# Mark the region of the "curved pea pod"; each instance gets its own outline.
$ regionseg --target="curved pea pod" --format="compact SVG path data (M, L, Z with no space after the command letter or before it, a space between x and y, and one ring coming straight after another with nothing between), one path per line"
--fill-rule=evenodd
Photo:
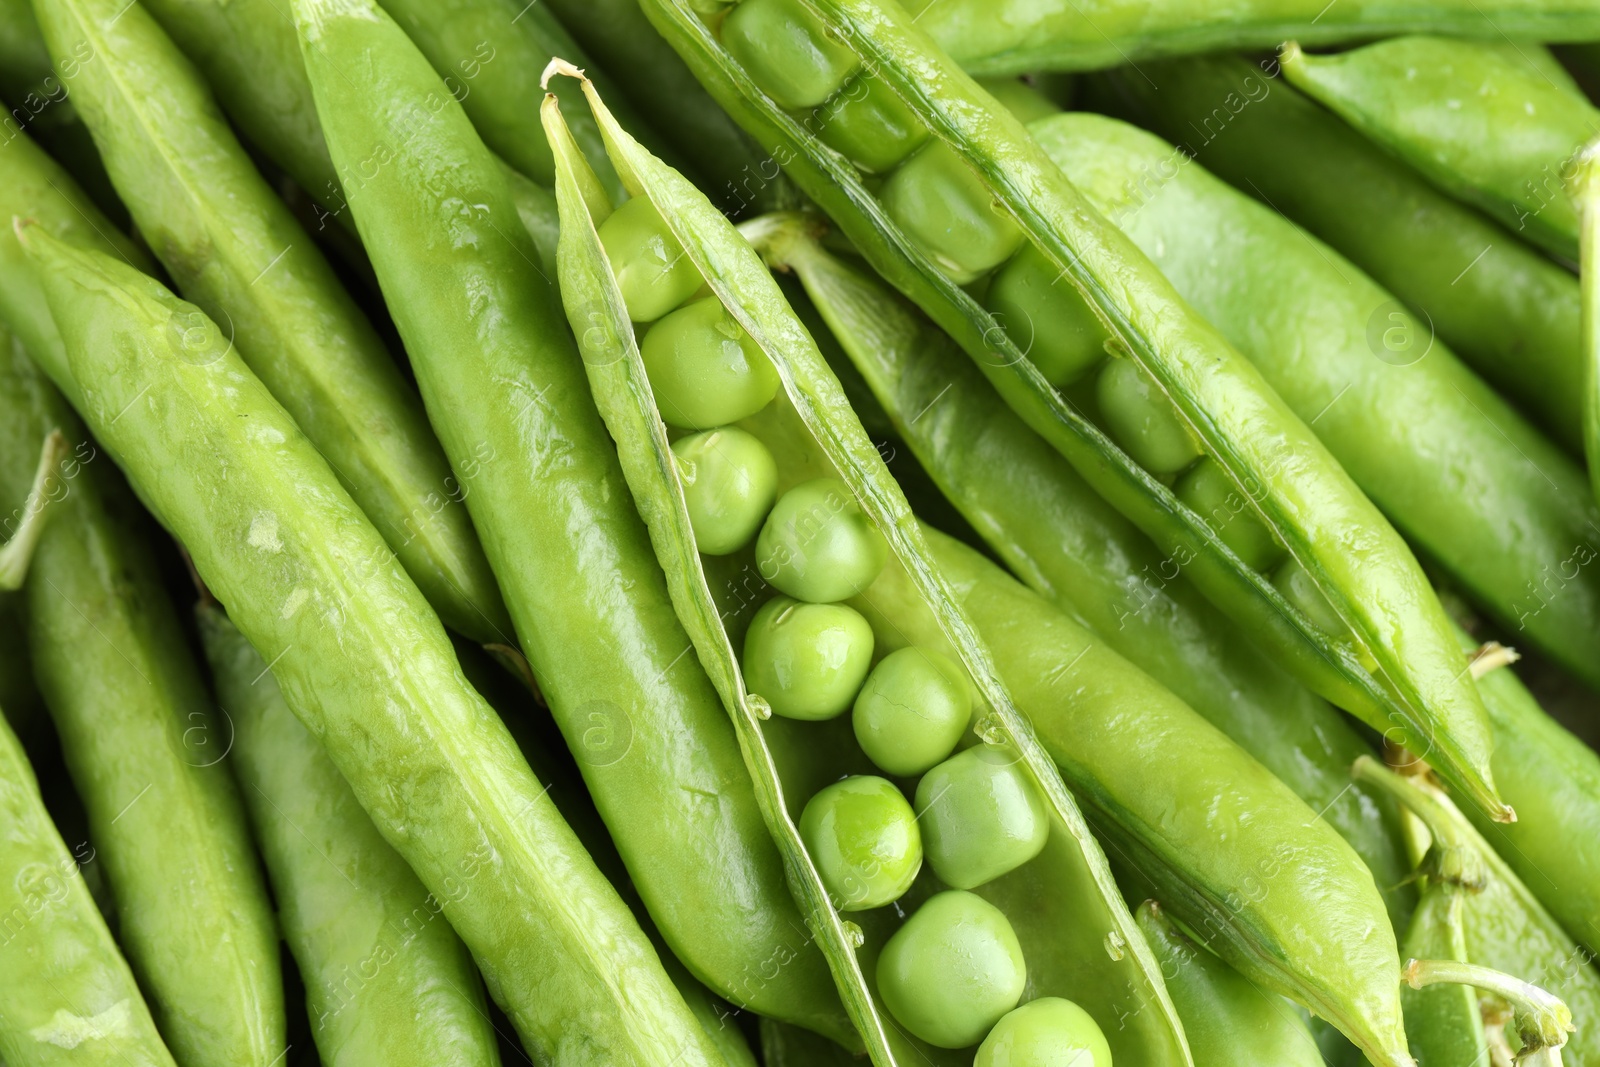
M426 60L395 23L372 3L297 2L307 66L333 157L352 176L377 152L386 160L373 180L345 181L355 216L405 345L431 418L453 464L516 623L521 648L647 907L667 942L695 975L732 1002L849 1039L850 1031L825 966L785 885L781 860L762 822L731 724L690 647L586 382L556 294L535 266L535 251L522 233L499 166ZM464 207L459 215L437 211L440 196ZM358 82L346 76L352 66L379 72ZM707 911L718 915L718 933L706 935Z
M1139 402L1164 414L1170 447L1188 458L1204 454L1251 506L1294 565L1288 569L1305 592L1289 597L1225 543L1214 529L1044 378L998 319L956 282L969 279L926 251L941 231L938 195L930 194L915 242L844 156L827 149L765 93L685 0L647 0L647 12L724 106L786 164L790 174L830 215L876 270L909 296L964 347L1022 419L1068 458L1083 477L1181 565L1195 585L1316 692L1427 752L1453 784L1499 819L1515 818L1493 791L1485 713L1456 659L1446 621L1417 562L1397 533L1247 360L1183 301L1137 247L1095 211L1013 118L916 29L905 11L874 0L796 0L850 56L836 56L844 68L867 66L926 131L977 203L996 239L1010 227L1045 270L1079 291L1108 335L1123 378L1144 392Z
M59 428L71 446L48 475L49 524L36 549L25 590L26 632L33 673L62 743L62 752L112 888L122 942L175 1056L184 1064L230 1063L266 1067L284 1052L285 1022L277 930L234 782L224 761L228 732L212 715L207 694L125 488L56 392L15 344L7 344L0 353L0 489L8 510L22 504L36 478L36 458L41 436Z
M1146 901L1140 906L1135 916L1163 967L1163 971L1195 1053L1196 1067L1320 1067L1323 1061L1311 1031L1298 1010L1283 999L1264 992L1210 952L1193 942L1165 915L1156 901Z
M1347 1033L1373 1061L1408 1064L1397 986L1399 963L1392 928L1370 873L1339 835L1256 761L1152 679L978 553L931 530L924 530L932 557L984 638L1033 727L1100 831L1123 858L1152 882L1161 899L1212 949L1257 985L1297 1000ZM900 641L931 644L937 637L901 580L888 572L863 596L860 610ZM1330 942L1341 945L1336 960L1324 951Z
M648 119L650 128L663 133L692 163L695 175L703 179L701 187L733 216L797 205L800 195L772 158L717 105L678 56L647 21L638 0L547 0L556 14L587 51L602 62L629 102ZM603 93L616 106L615 94ZM604 92L605 81L596 79Z
M441 914L438 905L397 852L381 837L339 771L291 711L266 663L215 603L205 602L197 610L202 641L217 689L219 704L234 732L229 755L273 885L285 936L306 986L308 1015L322 1062L331 1065L458 1063L486 1067L500 1063L495 1033L485 1010L481 983L467 951Z
M934 569L909 508L848 405L837 382L757 255L716 207L688 181L645 151L614 122L590 84L583 84L621 177L634 196L649 199L714 296L771 362L782 384L776 401L744 423L785 458L785 478L796 482L827 473L841 479L856 503L890 546L890 568L905 575L909 593L966 667L995 712L985 737L996 744L1009 740L1048 813L1049 834L1037 857L979 889L1011 920L1026 951L1030 994L1069 996L1099 1020L1128 1061L1156 1065L1191 1063L1180 1029L1151 958L1111 880L1107 862L1058 776L996 676L988 653ZM767 700L749 691L730 634L738 608L718 603L695 538L676 464L633 333L621 289L596 229L614 210L567 135L554 97L546 100L545 119L558 163L557 193L563 217L560 257L563 295L596 396L672 591L675 605L734 722L764 817L784 859L789 881L875 1065L947 1062L949 1054L914 1041L890 1020L871 975L892 919L885 909L856 913L848 923L835 906L796 824L806 796L835 778L854 746L797 734L790 720L772 717Z
M1077 70L1103 68L1163 55L1272 48L1290 37L1323 45L1423 32L1492 40L1579 41L1600 37L1600 14L1581 0L1497 0L1489 3L1455 0L1402 4L1365 0L1328 6L1315 0L1253 0L1221 6L1187 0L1099 4L1089 8L1069 0L915 0L907 5L927 32L973 73L992 75L1016 75L1041 70Z
M1578 255L1578 218L1563 189L1578 150L1600 130L1600 114L1542 46L1417 36L1388 40L1328 56L1308 55L1293 41L1283 47L1281 62L1285 78L1385 149L1411 165L1442 190L1478 208L1532 242L1572 261Z
M127 1063L128 1067L174 1067L174 1061L162 1040L130 970L78 871L78 860L69 852L44 806L33 770L4 715L0 715L0 824L6 828L0 851L0 914L6 917L0 940L0 970L8 979L0 988L0 1055L19 1067L60 1067L94 1061Z
M1357 762L1357 778L1389 792L1421 819L1435 843L1443 842L1463 858L1456 861L1470 872L1461 904L1462 942L1469 965L1489 968L1513 980L1535 984L1561 1000L1580 1023L1600 1017L1600 974L1593 965L1594 955L1576 943L1444 793L1421 778L1403 777L1367 758ZM1562 1049L1567 1065L1600 1064L1600 1038L1591 1026L1581 1026ZM1461 984L1480 984L1459 979L1444 979Z
M1594 498L1600 502L1600 162L1594 143L1589 143L1580 155L1571 184L1579 215L1581 228L1581 249L1580 264L1583 295L1582 332L1583 371L1581 388L1584 450L1589 466Z
M215 324L152 280L98 253L79 251L34 228L24 239L40 272L97 436L190 553L195 568L252 646L262 651L291 708L337 767L376 826L433 895L533 1055L564 1063L713 1067L721 1061L632 916L558 813L492 709L466 682L445 630L378 534L289 416L248 370Z
M1495 645L1482 647L1462 630L1458 635L1465 654L1474 658L1473 669L1496 735L1495 765L1511 801L1530 814L1528 820L1507 826L1497 825L1469 810L1473 823L1525 885L1579 942L1592 953L1600 952L1600 843L1591 829L1600 823L1600 755L1548 715L1513 672L1503 665L1504 650Z
M1504 627L1589 676L1600 668L1600 568L1587 564L1600 550L1600 507L1587 491L1582 471L1359 269L1277 214L1194 165L1185 165L1160 182L1139 182L1174 159L1174 146L1117 120L1072 113L1032 124L1029 131L1104 214L1118 221L1192 305L1236 344L1296 412L1308 422L1347 472L1408 538ZM1386 346L1383 338L1398 329L1411 340ZM1224 504L1209 517L1220 523L1234 519Z
M1094 492L1059 454L1018 420L951 339L889 290L882 281L828 253L818 240L814 216L765 216L740 227L771 265L795 272L829 328L922 466L995 552L1024 583L1179 696L1284 781L1348 841L1372 871L1396 925L1403 928L1413 902L1406 881L1410 868L1399 837L1396 805L1349 780L1349 765L1372 748L1342 715L1296 682L1246 640L1230 620L1199 595L1139 531Z
M1278 77L1276 60L1254 65L1235 57L1203 57L1143 66L1141 76L1104 75L1115 110L1181 146L1210 171L1274 207L1344 255L1433 326L1442 340L1569 451L1581 453L1580 289L1569 271L1479 212L1439 191L1408 165L1394 158Z

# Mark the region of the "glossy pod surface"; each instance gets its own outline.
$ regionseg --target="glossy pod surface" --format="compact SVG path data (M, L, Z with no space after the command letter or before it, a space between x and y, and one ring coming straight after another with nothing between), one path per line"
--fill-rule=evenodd
M321 1061L330 1067L459 1064L463 1067L497 1067L500 1061L495 1034L485 1009L482 985L471 959L426 888L375 827L341 774L288 706L265 661L215 604L203 604L198 611L201 635L221 706L234 730L230 757L273 886L283 931L307 990L307 1009Z
M0 939L0 971L11 976L28 975L30 982L8 981L0 989L0 1054L17 1064L64 1067L96 1060L136 1067L175 1067L131 972L78 871L78 857L69 852L45 808L31 765L4 716L0 718L0 862L10 874L0 884L0 912L9 917L6 935Z
M1042 70L1076 70L1108 67L1156 56L1210 51L1271 48L1290 38L1323 44L1405 33L1442 32L1497 41L1508 37L1532 40L1588 40L1600 36L1600 12L1582 0L1441 0L1397 4L1389 0L1348 0L1329 8L1323 0L1250 0L1217 6L1201 0L1151 0L1141 3L1105 0L1085 4L1072 0L914 0L908 5L924 29L969 70L983 75L1022 74Z
M1116 109L1183 147L1211 172L1272 205L1352 261L1434 327L1439 337L1571 452L1580 450L1579 291L1572 273L1479 212L1442 193L1408 165L1394 158L1278 77L1274 60L1256 66L1234 57L1205 57L1143 66L1148 79L1105 75Z
M1349 841L1373 872L1394 920L1402 926L1409 911L1408 864L1399 839L1397 811L1390 800L1349 782L1349 767L1371 748L1339 713L1303 688L1252 646L1134 526L1103 501L1049 445L1021 423L949 338L889 291L883 282L828 254L809 235L810 221L795 216L748 225L767 260L795 271L833 332L915 454L939 486L1006 564L1030 587L1182 698L1277 775Z
M1600 114L1542 46L1420 36L1398 38L1328 56L1308 55L1293 43L1285 48L1281 63L1286 79L1450 194L1477 207L1524 238L1568 259L1577 259L1579 219L1565 188L1580 148L1600 130Z
M54 504L23 592L33 673L59 734L65 759L115 898L120 936L175 1057L183 1064L229 1063L265 1067L285 1051L283 991L273 915L234 782L223 759L228 745L227 725L216 717L145 538L139 511L112 465L17 344L0 350L0 486L8 513L25 499L36 466L38 443L51 428L62 428L73 445L57 472L66 494Z
M1600 639L1600 575L1591 568L1563 568L1562 582L1545 603L1528 596L1544 585L1551 561L1563 559L1600 532L1600 508L1586 492L1584 473L1438 342L1361 271L1257 202L1190 164L1155 188L1137 186L1137 176L1153 172L1173 157L1173 146L1132 126L1096 116L1072 113L1029 127L1045 149L1106 215L1121 222L1190 303L1228 336L1318 434L1342 465L1406 535L1510 633L1526 634L1537 647L1559 650L1562 662L1593 666ZM1237 495L1207 512L1208 520L1225 524L1244 504ZM1402 331L1412 342L1396 350L1373 340L1380 331Z
M847 1034L824 965L784 884L780 858L764 830L733 732L677 618L589 389L554 293L535 265L530 244L521 235L499 166L431 67L395 24L371 4L307 2L296 6L323 125L386 298L407 347L429 414L466 494L466 503L506 594L522 649L646 905L667 941L695 975L735 1003L837 1034ZM355 181L374 152L388 160L371 180ZM719 936L704 936L706 907L717 913ZM345 75L351 67L371 68L374 78L357 83Z
M189 548L195 567L246 637L267 658L290 706L338 767L375 823L442 906L443 914L470 948L494 995L534 1054L576 1064L716 1064L718 1055L664 973L655 952L553 806L490 707L465 682L444 629L371 526L291 419L229 349L220 329L149 279L99 254L80 252L33 228L27 240L66 340L74 378L83 384L85 415L165 525ZM182 337L166 328L175 318L200 324ZM373 665L373 670L351 671L351 661Z
M878 270L915 299L965 346L1018 413L1168 551L1193 555L1190 578L1314 687L1383 729L1393 728L1433 754L1444 774L1499 818L1511 818L1487 781L1487 731L1475 693L1464 683L1448 641L1448 626L1420 569L1397 534L1241 355L1179 299L1153 265L1071 187L1010 116L925 39L898 8L865 0L816 0L807 6L897 90L937 137L903 166L940 147L952 151L982 186L998 228L1014 225L1061 269L1118 337L1117 355L1134 360L1175 406L1167 413L1236 481L1265 489L1253 504L1348 630L1330 635L1271 584L1269 575L1250 570L1191 510L1179 504L1155 473L1139 466L1023 362L1015 340L954 283L961 277L872 195L846 162L821 150L753 81L770 73L740 68L708 27L676 0L649 0L647 10L727 108L770 147L787 153L789 172L824 206Z
M165 32L142 7L127 9L99 0L42 0L35 6L57 62L77 59L70 85L116 184L146 240L182 290L217 321L225 322L248 362L316 443L448 624L480 641L505 641L510 622L441 450L429 431L421 404L402 378L376 332L342 287L330 267L253 165L216 108L208 89Z

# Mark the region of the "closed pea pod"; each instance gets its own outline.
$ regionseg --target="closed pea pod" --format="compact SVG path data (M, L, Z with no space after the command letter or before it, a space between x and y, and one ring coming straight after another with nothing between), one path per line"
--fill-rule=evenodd
M198 75L147 11L93 0L40 0L35 8L58 63L87 52L94 60L76 63L70 88L140 229L182 290L229 328L249 362L312 437L452 627L481 641L503 641L511 629L498 590L424 413L375 333L314 246L264 181L227 126ZM163 85L158 99L133 86Z
M783 883L781 860L763 827L732 729L688 643L586 383L554 293L533 262L495 160L420 52L375 5L310 1L296 5L305 56L332 155L349 176L377 153L388 161L370 181L346 183L357 221L408 352L430 417L467 493L466 503L506 595L525 657L649 911L670 946L694 975L737 1004L850 1039L821 955L809 946L802 919ZM356 83L344 71L368 64L382 76ZM720 936L704 936L706 907L718 913Z
M166 1040L180 1063L200 1065L219 1061L264 1067L284 1052L284 1007L275 924L234 783L224 760L230 740L227 722L214 714L127 490L47 380L14 342L0 350L0 454L7 458L0 479L6 501L22 502L34 477L38 443L51 428L62 428L71 442L71 454L56 466L49 528L38 546L23 596L32 670L62 742L62 751L114 894L120 935Z
M87 416L162 520L189 549L197 571L250 642L265 654L291 707L333 760L376 825L429 889L485 974L490 990L536 1055L583 1064L716 1064L719 1056L662 969L655 952L537 782L497 716L466 682L439 620L308 441L208 322L205 348L180 347L166 325L197 313L153 281L104 256L77 250L33 229L26 238L65 338ZM351 660L394 667L377 673L350 671Z
M1294 41L1284 46L1281 62L1285 78L1447 192L1479 208L1521 236L1569 260L1578 258L1578 218L1563 189L1579 149L1600 130L1600 114L1543 47L1420 36L1396 38L1330 56L1308 55Z
M876 269L917 301L966 348L1021 417L1074 463L1080 473L1170 553L1184 558L1189 578L1311 687L1372 723L1428 750L1451 781L1498 819L1514 817L1493 792L1482 706L1456 665L1445 618L1427 592L1426 578L1400 538L1304 425L1221 336L1183 303L1149 261L1085 201L1010 117L911 26L910 15L870 0L805 0L833 37L858 50L987 191L994 237L1016 225L1108 325L1118 356L1134 361L1171 405L1162 415L1224 470L1290 557L1299 562L1342 625L1331 634L1235 555L1208 524L1047 383L1000 324L956 283L961 277L869 190L849 162L821 147L758 86L775 71L738 66L715 32L680 0L648 0L647 10L730 112L786 160L789 173L831 214ZM1348 552L1351 530L1361 530L1359 552Z
M851 728L765 717L783 709L756 688L748 660L742 673L731 632L738 610L723 615L712 593L671 457L668 433L653 402L616 273L598 234L614 208L583 167L552 99L546 103L546 122L558 161L563 296L581 344L595 397L611 430L684 622L737 725L771 832L778 842L795 889L875 1064L886 1065L943 1055L908 1038L901 1026L925 1041L941 1035L919 1032L880 1000L884 971L872 963L885 949L886 909L855 913L846 925L819 863L840 838L826 830L820 812L811 826L822 847L814 860L802 836L806 795L836 777L846 754L820 739L846 737ZM811 344L756 256L705 197L616 128L593 89L585 86L620 172L635 198L648 198L713 293L770 358L784 385L773 404L740 426L756 434L779 459L780 490L827 476L839 503L819 509L822 524L856 509L866 528L888 544L888 558L867 570L910 567L920 594L938 606L946 603L916 540L904 503ZM1189 1062L1158 986L1149 983L1148 957L1129 931L1100 855L1047 764L1040 765L1025 732L990 681L979 686L999 704L994 735L1019 747L1026 780L1044 799L1051 830L1044 853L989 885L1009 887L1006 922L1033 952L1025 964L1036 987L1069 992L1092 1012L1134 1011L1115 1039L1134 1061L1157 1064ZM987 661L961 619L936 609L968 668L983 679ZM1032 887L1054 886L1042 909L1019 906ZM1103 930L1117 930L1123 950L1107 958ZM809 459L800 460L778 439L799 441ZM801 595L831 596L834 590L801 588ZM883 549L851 538L869 556ZM902 844L893 850L900 863L910 859ZM848 876L850 865L826 864Z
M1411 867L1399 842L1397 810L1381 796L1349 782L1350 763L1372 748L1339 713L1296 684L1188 584L1178 567L1096 494L1048 444L1020 423L953 342L874 278L827 253L816 240L814 219L774 215L743 226L768 261L796 272L831 329L887 411L895 428L936 482L1000 557L1027 585L1177 694L1271 770L1347 839L1374 873L1396 923L1403 925L1410 904L1404 881Z
M275 892L285 936L306 986L308 1012L321 1060L332 1067L453 1063L491 1067L500 1063L494 1033L484 1009L481 984L468 953L404 860L384 841L345 780L288 706L266 663L213 602L198 608L200 630L222 707L236 731L230 755Z

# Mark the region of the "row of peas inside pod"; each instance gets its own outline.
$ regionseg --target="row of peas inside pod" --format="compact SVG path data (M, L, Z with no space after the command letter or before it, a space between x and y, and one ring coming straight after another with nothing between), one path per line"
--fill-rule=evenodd
M675 456L698 550L705 555L728 555L755 543L756 568L777 593L758 608L745 635L741 665L748 687L783 718L820 723L849 713L860 750L885 776L856 774L837 781L812 795L800 817L800 834L838 910L856 912L899 906L926 862L942 886L913 910L884 945L875 969L879 997L900 1026L928 1044L953 1050L979 1045L975 1062L984 1067L1047 1067L1066 1049L1083 1054L1082 1067L1110 1067L1110 1051L1100 1028L1082 1008L1063 998L1043 997L1019 1006L1028 977L1022 948L1007 916L973 891L1034 859L1046 846L1051 826L1044 802L1007 748L981 743L957 751L969 734L974 702L964 670L940 650L914 646L898 649L873 665L875 638L867 619L842 601L866 591L886 564L888 546L839 479L804 480L777 499L780 474L774 455L756 436L731 424L757 414L775 398L781 381L768 358L713 295L648 198L625 201L597 230L640 338L640 354Z
M1228 504L1235 486L1221 465L1205 454L1173 405L1150 376L1129 357L1055 264L1029 241L965 161L934 135L893 89L798 0L743 0L715 16L723 45L772 99L792 113L820 140L849 159L873 186L887 214L936 269L985 304L1053 387L1060 389L1126 453L1200 515L1227 517L1217 524L1219 536L1247 566L1269 576L1274 586L1318 627L1337 636L1347 628L1310 577L1258 516ZM1054 104L1013 82L993 89L1024 122L1055 112Z

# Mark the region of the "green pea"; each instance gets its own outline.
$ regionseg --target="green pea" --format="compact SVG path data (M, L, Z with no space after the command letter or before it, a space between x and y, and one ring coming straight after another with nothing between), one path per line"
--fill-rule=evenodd
M917 821L909 803L895 785L879 776L857 775L835 783L816 793L803 809L799 831L827 889L841 911L860 911L880 907L899 899L911 885L921 867L923 854Z
M742 667L749 690L765 698L776 715L803 720L832 719L849 707L867 673L874 643L871 627L859 613L844 605L803 603L780 595L762 606L753 618L745 638Z
M745 0L726 16L722 29L722 43L756 83L781 106L792 109L812 108L825 102L861 65L853 50L835 38L821 21L797 0Z
M886 561L887 547L882 536L860 510L848 488L836 478L819 478L800 484L783 495L766 520L757 541L757 565L762 578L783 593L813 603L829 603L857 595L874 581Z
M970 167L945 144L935 141L925 146L890 175L883 186L880 199L887 213L943 273L959 284L969 284L1008 259L1024 240L1016 222L996 208L991 194Z
M1102 1030L1085 1010L1071 1001L1057 997L1042 997L1017 1007L999 1021L978 1049L973 1067L1112 1067L1111 1051Z
M997 273L984 301L1011 339L1053 386L1069 385L1107 357L1104 344L1109 334L1093 311L1051 261L1032 244L1027 244Z
M986 883L1026 863L1042 851L1049 835L1049 820L1044 804L1011 750L985 744L965 751L932 768L921 780L915 793L929 864L942 881L958 889L971 889Z
M1284 550L1253 510L1247 498L1238 490L1221 465L1208 458L1203 458L1178 480L1174 490L1179 499L1206 519L1224 543L1255 571L1268 572L1284 557Z
M1108 361L1096 382L1096 392L1105 428L1114 441L1135 461L1153 474L1170 474L1183 470L1202 454L1166 396L1140 367L1129 358L1115 358Z
M777 466L770 452L756 437L735 427L724 427L681 438L672 444L698 550L706 555L725 555L745 546L758 530L776 497Z
M852 723L858 743L875 765L889 774L905 777L921 775L951 754L968 726L972 703L964 671L948 657L934 649L912 646L890 653L873 669L854 704Z
M648 197L638 196L625 202L598 227L597 233L615 274L631 319L636 322L652 322L679 306L701 287L703 279Z
M812 125L819 138L868 173L881 173L892 169L929 138L930 132L910 108L882 79L863 70L812 116Z
M1272 576L1272 583L1289 601L1306 615L1317 627L1330 634L1341 635L1347 633L1348 628L1306 569L1297 560L1290 558Z
M879 994L895 1019L916 1037L940 1048L965 1048L978 1042L1020 999L1026 983L1026 967L1018 938L1004 914L990 903L967 891L949 890L931 897L886 943L875 970Z
M657 322L644 336L640 352L664 422L684 429L704 429L724 425L757 413L771 401L781 383L769 359L715 297L707 297L683 307Z

